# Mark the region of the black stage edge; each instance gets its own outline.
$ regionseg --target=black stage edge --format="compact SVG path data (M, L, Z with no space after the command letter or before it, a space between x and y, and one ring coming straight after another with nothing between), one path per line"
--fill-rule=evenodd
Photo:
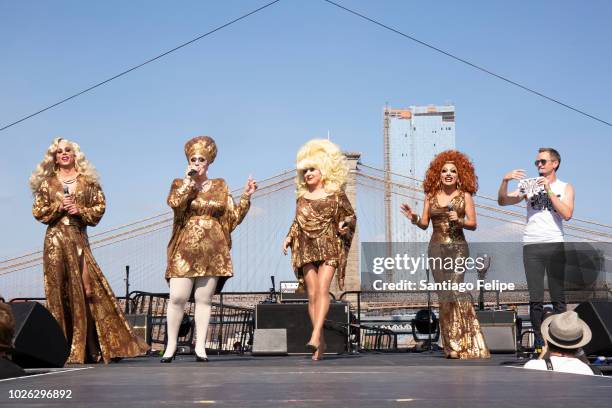
M306 356L271 357L231 356L210 356L210 363L196 363L193 356L179 356L172 364L159 364L159 358L148 357L123 360L118 364L73 366L75 371L54 370L50 373L0 381L0 406L159 407L212 406L253 407L293 406L298 407L356 407L411 406L439 408L454 407L608 407L612 394L612 378L535 371L516 368L522 363L510 355L495 355L489 360L447 360L440 354L366 353L357 355L330 356L322 362L313 362ZM72 399L10 399L10 390L71 390Z

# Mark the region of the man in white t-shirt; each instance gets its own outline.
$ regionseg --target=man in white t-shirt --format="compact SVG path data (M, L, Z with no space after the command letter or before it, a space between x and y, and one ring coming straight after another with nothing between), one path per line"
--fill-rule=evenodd
M561 162L560 154L554 148L540 148L535 161L539 176L527 193L520 189L508 194L508 184L510 180L525 180L525 171L521 169L513 170L504 176L498 192L498 203L503 206L517 204L525 199L527 210L527 221L523 237L523 259L530 299L530 318L535 334L536 349L541 349L543 342L540 327L542 323L544 292L544 278L546 274L554 313L564 313L566 309L564 293L565 269L565 260L563 222L571 219L574 207L574 190L571 184L559 180L556 175Z
M586 375L592 375L594 374L590 367L576 356L577 351L582 347L589 343L592 337L591 331L587 324L579 318L576 312L572 311L568 311L563 313L550 316L543 321L541 328L542 334L547 346L547 350L543 358L531 360L526 363L523 368L539 370L545 370Z

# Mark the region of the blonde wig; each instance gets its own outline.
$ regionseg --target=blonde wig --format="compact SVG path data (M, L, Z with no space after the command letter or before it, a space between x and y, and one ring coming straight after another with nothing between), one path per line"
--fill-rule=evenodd
M326 192L333 193L344 189L347 179L349 171L348 163L346 158L338 146L326 139L312 139L300 148L297 155L297 176L296 180L298 197L304 195L308 190L304 178L305 170L309 168L315 168L320 171Z
M56 162L56 152L61 141L66 141L72 148L75 155L75 169L80 175L84 176L86 181L92 183L99 183L99 178L95 168L87 159L77 143L57 136L49 147L43 159L36 167L29 180L30 188L33 193L37 191L44 179L51 176L55 176L58 168Z

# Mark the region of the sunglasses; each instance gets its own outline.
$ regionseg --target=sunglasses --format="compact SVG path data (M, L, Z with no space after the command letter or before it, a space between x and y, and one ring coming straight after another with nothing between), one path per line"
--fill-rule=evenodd
M539 159L537 161L536 159L534 163L536 167L540 165L546 165L546 163L551 162L551 163L555 161L556 160Z

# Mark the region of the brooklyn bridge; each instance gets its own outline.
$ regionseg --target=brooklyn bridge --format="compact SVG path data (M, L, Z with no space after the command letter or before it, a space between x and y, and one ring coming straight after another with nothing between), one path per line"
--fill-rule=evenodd
M261 298L249 294L267 292L271 286L270 277L274 276L277 282L295 280L289 258L282 254L281 245L294 215L295 203L295 170L287 170L258 181L261 188L252 196L252 206L246 218L233 234L232 255L235 275L225 287L225 292L234 294L234 304L252 304ZM421 180L374 167L363 162L360 153L346 153L351 167L351 176L345 190L357 212L358 226L349 257L345 292L368 291L362 284L362 275L367 271L362 250L367 245L386 245L392 228L409 228L409 224L402 218L399 208L390 208L389 203L408 202L414 208L421 209L424 197ZM101 231L89 230L90 242L96 258L118 297L132 291L167 292L167 284L163 277L166 265L166 249L172 226L172 212L149 215L138 220ZM467 233L467 241L488 246L488 251L502 252L493 257L488 279L502 279L516 281L518 290L505 294L487 293L485 301L490 302L523 303L527 299L520 256L509 259L504 253L519 247L524 224L525 210L523 205L502 208L498 206L496 198L478 193L475 198L479 226L476 231ZM0 296L7 298L43 298L42 249L0 261ZM609 290L610 282L604 272L611 258L604 244L612 241L612 227L595 221L574 218L564 226L568 240L595 247L600 256L590 266L590 287L605 291ZM420 293L384 294L371 294L362 306L366 310L392 310L397 308L422 306L425 298ZM336 286L331 289L337 298L342 295ZM233 191L234 197L240 194L239 188Z

